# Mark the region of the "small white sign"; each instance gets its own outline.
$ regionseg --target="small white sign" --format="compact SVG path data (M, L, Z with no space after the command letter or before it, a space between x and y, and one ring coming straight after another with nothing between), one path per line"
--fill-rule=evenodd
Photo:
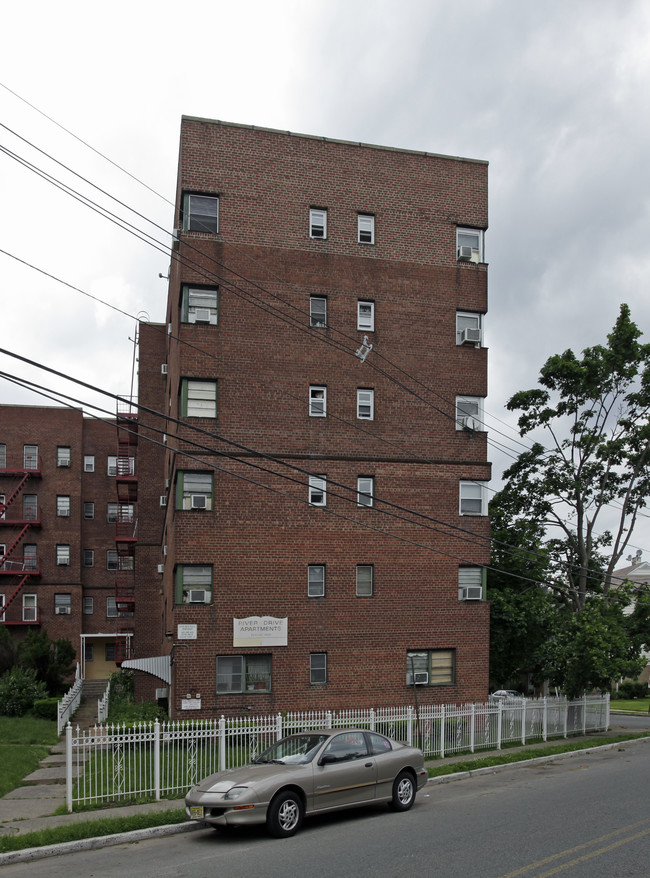
M179 624L177 628L177 640L196 640L198 635L197 632L197 624Z
M270 646L287 646L288 640L288 619L268 616L253 616L241 619L233 618L233 647Z
M181 704L181 710L201 710L201 699L182 699Z

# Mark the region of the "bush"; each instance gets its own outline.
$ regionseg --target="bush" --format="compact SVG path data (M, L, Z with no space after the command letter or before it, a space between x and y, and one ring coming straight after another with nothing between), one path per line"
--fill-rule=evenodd
M10 671L5 673L0 679L0 714L8 716L22 716L32 708L36 700L45 698L47 693L45 684L38 681L35 670L16 666Z
M620 684L619 689L619 697L627 699L645 698L648 694L648 688L646 684L627 680Z
M44 699L38 699L34 701L32 712L34 715L45 719L57 721L58 709L57 711L59 700L56 698L46 698Z

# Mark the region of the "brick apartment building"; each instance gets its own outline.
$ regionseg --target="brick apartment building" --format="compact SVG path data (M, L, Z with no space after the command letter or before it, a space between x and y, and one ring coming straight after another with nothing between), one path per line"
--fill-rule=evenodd
M119 613L116 585L118 567L133 569L116 542L116 530L133 529L135 506L119 503L116 489L119 451L116 438L116 423L85 418L80 410L37 406L0 406L0 620L20 641L30 629L45 630L52 639L67 638L73 645L83 673L87 679L106 679L116 668L115 662L130 647L133 608L125 603Z
M483 248L487 217L487 163L184 117L182 121L173 248L166 325L140 327L140 401L138 578L135 619L136 659L126 664L152 672L148 694L167 677L171 716L186 718L279 710L413 703L415 683L419 704L484 700L488 689L489 614L481 565L488 563L487 482L491 476L481 412L488 372L482 320L487 308L487 270Z

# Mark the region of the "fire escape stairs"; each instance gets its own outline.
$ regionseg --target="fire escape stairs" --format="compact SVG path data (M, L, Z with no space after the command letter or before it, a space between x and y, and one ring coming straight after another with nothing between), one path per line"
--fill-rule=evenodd
M27 470L21 473L18 483L0 506L0 520L7 525L18 524L23 526L0 558L0 570L10 574L14 571L19 580L14 590L6 600L2 608L3 621L6 620L6 612L16 599L24 586L29 580L31 576L38 573L38 563L33 559L14 562L10 560L12 555L32 526L41 526L37 510L33 521L24 522L24 518L31 518L31 515L26 515L23 509L23 519L7 519L6 512L19 495L32 475L40 475L40 471Z
M132 656L132 643L134 631L132 620L128 621L135 611L135 553L137 541L137 517L135 513L135 504L138 498L138 478L136 472L136 455L138 439L138 428L137 411L120 412L118 403L117 428L116 489L118 504L118 512L116 524L117 571L115 581L115 602L117 614L116 628L115 663L120 666L124 660Z

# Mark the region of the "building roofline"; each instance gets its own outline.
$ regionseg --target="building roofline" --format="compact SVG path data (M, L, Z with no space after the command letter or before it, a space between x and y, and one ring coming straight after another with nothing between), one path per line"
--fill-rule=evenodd
M432 152L387 146L346 140L315 135L309 135L291 131L240 123L234 123L221 120L186 115L182 115L181 120L221 126L265 132L299 138L357 147L437 158L454 161L459 161L482 165L489 165L487 160L469 158L460 156L454 156Z

